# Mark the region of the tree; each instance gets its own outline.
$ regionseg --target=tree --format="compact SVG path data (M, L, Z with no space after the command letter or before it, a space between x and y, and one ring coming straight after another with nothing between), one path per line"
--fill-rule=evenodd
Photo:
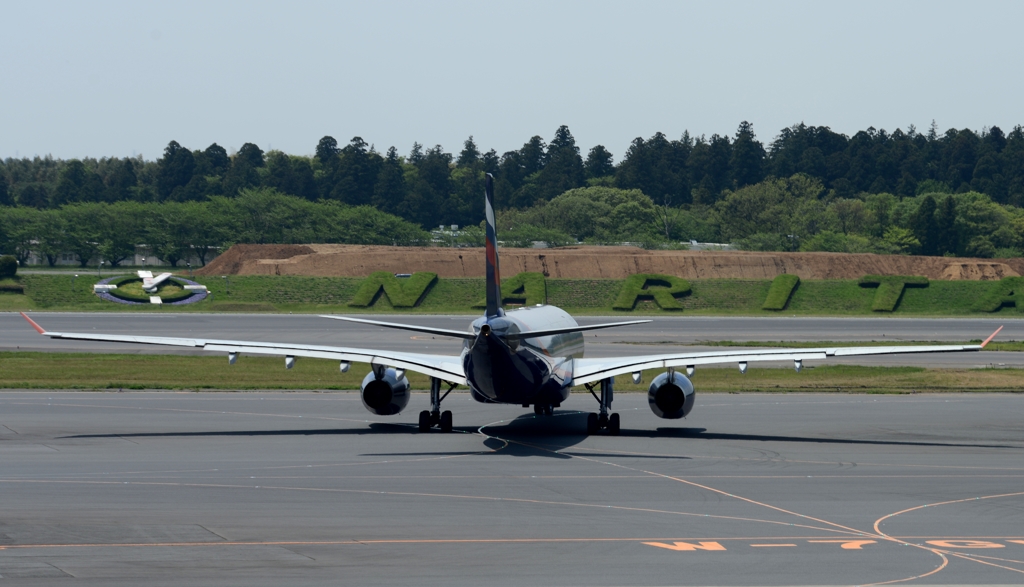
M403 205L403 217L417 220L424 226L436 226L438 222L447 221L446 212L443 207L451 192L451 173L452 155L445 152L440 145L428 149L415 167L416 171L415 178L409 185L409 192L406 205Z
M464 143L463 149L460 153L456 163L457 167L470 167L475 165L480 159L480 153L471 135Z
M567 126L563 125L558 128L552 141L548 146L545 166L538 172L535 182L537 186L537 199L549 200L564 192L584 185L585 175L583 161L573 136Z
M845 235L852 233L862 233L866 231L870 218L870 212L862 200L838 198L828 205L828 211L835 216L841 232Z
M711 204L718 200L720 194L728 185L729 164L732 157L732 148L728 138L715 134L707 141L702 137L696 141L687 161L687 165L691 179L696 186L693 191L693 202L703 204Z
M56 188L53 193L53 203L55 207L69 203L80 202L94 202L99 201L104 187L99 176L85 165L82 161L73 158L66 166L61 173Z
M37 182L23 184L18 191L17 196L17 203L23 206L40 209L48 207L50 203L49 193L45 184Z
M955 255L959 249L959 241L955 224L957 215L956 202L952 196L947 196L943 199L937 215L936 254L942 255L950 253Z
M256 145L252 143L245 143L239 150L236 156L236 160L246 164L253 168L258 168L263 167L265 163L264 156L264 152Z
M4 210L3 220L3 230L6 234L6 249L12 253L22 265L26 263L40 236L40 228L39 218L41 211L31 208L17 207Z
M410 164L418 166L422 161L424 156L423 153L422 146L419 142L414 142L409 155L408 160Z
M638 189L663 205L672 205L676 206L691 202L691 186L686 165L693 149L693 144L687 132L679 141L670 141L661 133L657 133L646 141L639 137L633 140L615 174L615 186L624 189Z
M742 121L739 126L732 145L732 151L730 167L733 189L760 182L763 178L763 165L766 154L764 147L756 138L753 129L753 125L746 121Z
M278 243L312 242L316 240L310 226L317 220L317 211L314 205L297 197L283 194L271 188L245 188L240 191L237 197L232 199L221 197L212 198L210 210L216 218L221 218L231 225L232 238L235 242L259 244Z
M285 193L301 197L310 200L315 200L317 195L313 170L308 158L289 156L280 151L272 151L268 154L266 165L267 173L262 182L264 186L271 187Z
M157 161L158 168L157 181L157 193L162 201L170 198L175 189L184 187L191 181L195 167L195 159L191 151L183 147L178 142L171 140L165 149L163 157Z
M407 195L407 190L402 163L397 153L397 149L392 146L388 150L380 169L374 187L374 192L371 204L376 209L393 214L398 212Z
M231 219L227 217L219 217L215 215L209 203L185 202L179 211L182 220L188 228L188 240L191 251L198 257L202 265L205 266L208 256L215 250L219 249L229 241L228 233L231 227Z
M132 190L137 187L138 179L135 170L135 166L130 158L125 158L114 163L114 171L108 178L105 194L103 200L109 202L113 202L132 199Z
M59 211L65 219L67 224L67 237L66 248L76 256L81 267L86 267L90 260L98 256L100 245L100 226L103 220L102 212L105 205L89 203L66 206Z
M596 145L590 149L585 163L584 164L585 174L587 178L597 178L610 176L614 174L613 156L603 145Z
M188 258L190 252L192 232L191 219L184 213L187 204L174 202L168 202L156 207L147 207L146 213L147 221L147 238L154 254L159 258L174 267L181 261Z
M0 167L0 206L12 206L15 204L14 200L9 191L9 184L7 176L2 167Z
M938 247L938 227L936 221L936 202L930 194L922 197L920 204L910 220L910 228L914 235L920 243L920 252L924 255L935 255Z
M62 211L54 210L41 210L37 219L37 251L45 257L49 266L54 267L59 259L60 255L67 250L68 240L68 228L66 219Z
M174 198L178 201L203 201L214 195L220 195L224 193L225 185L225 179L231 168L232 162L225 149L216 143L213 143L204 150L194 152L195 164L192 180L185 186L183 197Z
M361 137L353 137L349 144L341 150L340 161L336 164L333 176L333 188L330 194L330 199L353 205L360 205L369 204L373 195L375 183L379 172L382 159Z
M232 160L231 168L226 174L224 182L224 193L228 196L235 196L243 189L258 186L261 178L256 170L264 165L263 151L253 143L245 143Z
M325 136L320 139L317 145L315 152L315 156L320 162L322 166L326 167L337 157L340 152L337 140L330 136Z
M134 258L136 251L136 246L143 243L148 235L146 230L148 222L147 207L141 203L129 201L100 206L98 215L99 219L98 227L99 251L104 259L109 263L111 267L116 267L126 260Z

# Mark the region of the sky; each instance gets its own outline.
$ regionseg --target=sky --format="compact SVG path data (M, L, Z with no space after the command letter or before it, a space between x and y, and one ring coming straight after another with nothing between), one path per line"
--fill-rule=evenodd
M568 126L584 154L599 143L619 159L635 137L734 134L740 121L750 121L762 142L770 142L782 128L803 122L851 135L865 128L926 130L934 119L940 129L999 126L1006 131L1024 122L1024 38L1017 30L1024 19L1024 2L872 1L757 2L521 1L515 3L432 1L319 2L209 1L56 2L4 2L4 28L0 44L0 158L51 155L64 158L143 155L148 160L159 158L170 139L196 150L215 142L231 151L248 142L298 155L312 154L321 136L333 135L342 145L358 135L382 152L392 145L405 155L415 142L457 153L470 134L482 150L515 150L535 134L549 141L560 124Z

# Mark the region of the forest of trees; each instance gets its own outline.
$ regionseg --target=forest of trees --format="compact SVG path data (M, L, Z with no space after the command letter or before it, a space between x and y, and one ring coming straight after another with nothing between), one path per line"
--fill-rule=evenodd
M558 127L550 143L535 135L516 151L483 153L470 136L457 154L415 143L407 156L391 147L383 154L357 136L343 146L329 135L319 140L312 157L265 151L248 142L232 155L217 143L196 151L171 141L159 159L119 158L57 160L49 157L6 159L0 165L0 248L21 251L29 224L37 242L46 222L62 222L88 209L121 219L130 211L145 211L152 219L190 218L193 224L207 223L224 245L236 242L363 242L423 243L426 228L452 224L474 227L481 223L484 172L495 174L500 230L514 242L636 242L653 247L692 240L737 243L745 248L764 250L829 250L1016 257L1024 247L1024 129L1019 125L1006 134L997 127L939 132L934 123L928 132L867 129L849 137L824 127L798 125L784 129L767 145L758 140L750 124L743 122L732 136L692 137L686 132L676 141L661 134L633 140L618 163L601 144L582 154L567 126ZM258 233L244 229L242 196L279 211L303 209L300 219L272 230ZM361 214L372 224L389 226L384 232L344 227ZM134 236L156 242L159 231L151 220L148 231ZM472 245L476 236L472 227L463 240Z

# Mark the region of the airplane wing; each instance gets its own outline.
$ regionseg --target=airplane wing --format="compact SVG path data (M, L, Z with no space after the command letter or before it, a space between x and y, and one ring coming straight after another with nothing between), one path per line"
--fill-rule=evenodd
M456 356L409 353L380 350L284 343L223 340L199 338L184 338L84 333L48 332L25 314L20 314L41 334L55 339L116 342L166 346L185 347L214 352L227 352L232 359L240 354L331 359L347 363L356 362L384 366L421 373L453 383L466 384L466 379L460 359Z
M617 375L652 369L683 368L694 368L699 365L737 363L743 372L748 362L793 361L798 367L806 360L821 360L833 357L898 354L979 351L992 340L1002 328L1001 327L979 345L886 346L868 347L845 347L790 349L729 350L611 358L581 359L574 360L573 385L582 385Z

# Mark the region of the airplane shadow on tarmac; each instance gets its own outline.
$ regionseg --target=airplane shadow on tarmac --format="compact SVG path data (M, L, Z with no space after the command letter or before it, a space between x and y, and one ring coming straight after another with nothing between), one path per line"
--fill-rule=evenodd
M552 416L523 415L514 419L482 427L464 426L454 428L455 432L474 434L480 431L488 436L483 443L491 452L465 451L440 452L434 451L410 452L371 453L364 456L406 456L492 454L522 457L543 457L569 459L572 455L559 452L586 441L586 412L557 412ZM857 439L826 437L811 437L708 432L705 428L672 428L662 427L655 429L621 429L619 436L629 438L672 438L714 441L782 442L826 444L966 448L996 448L1019 449L1024 447L1009 445L966 444L939 442ZM63 439L228 437L239 436L310 436L389 435L420 434L415 426L406 424L370 423L367 427L348 428L158 432L90 434L67 436ZM684 459L689 457L666 455L629 455L633 458ZM587 451L589 457L621 457L625 455L615 453L605 454Z

